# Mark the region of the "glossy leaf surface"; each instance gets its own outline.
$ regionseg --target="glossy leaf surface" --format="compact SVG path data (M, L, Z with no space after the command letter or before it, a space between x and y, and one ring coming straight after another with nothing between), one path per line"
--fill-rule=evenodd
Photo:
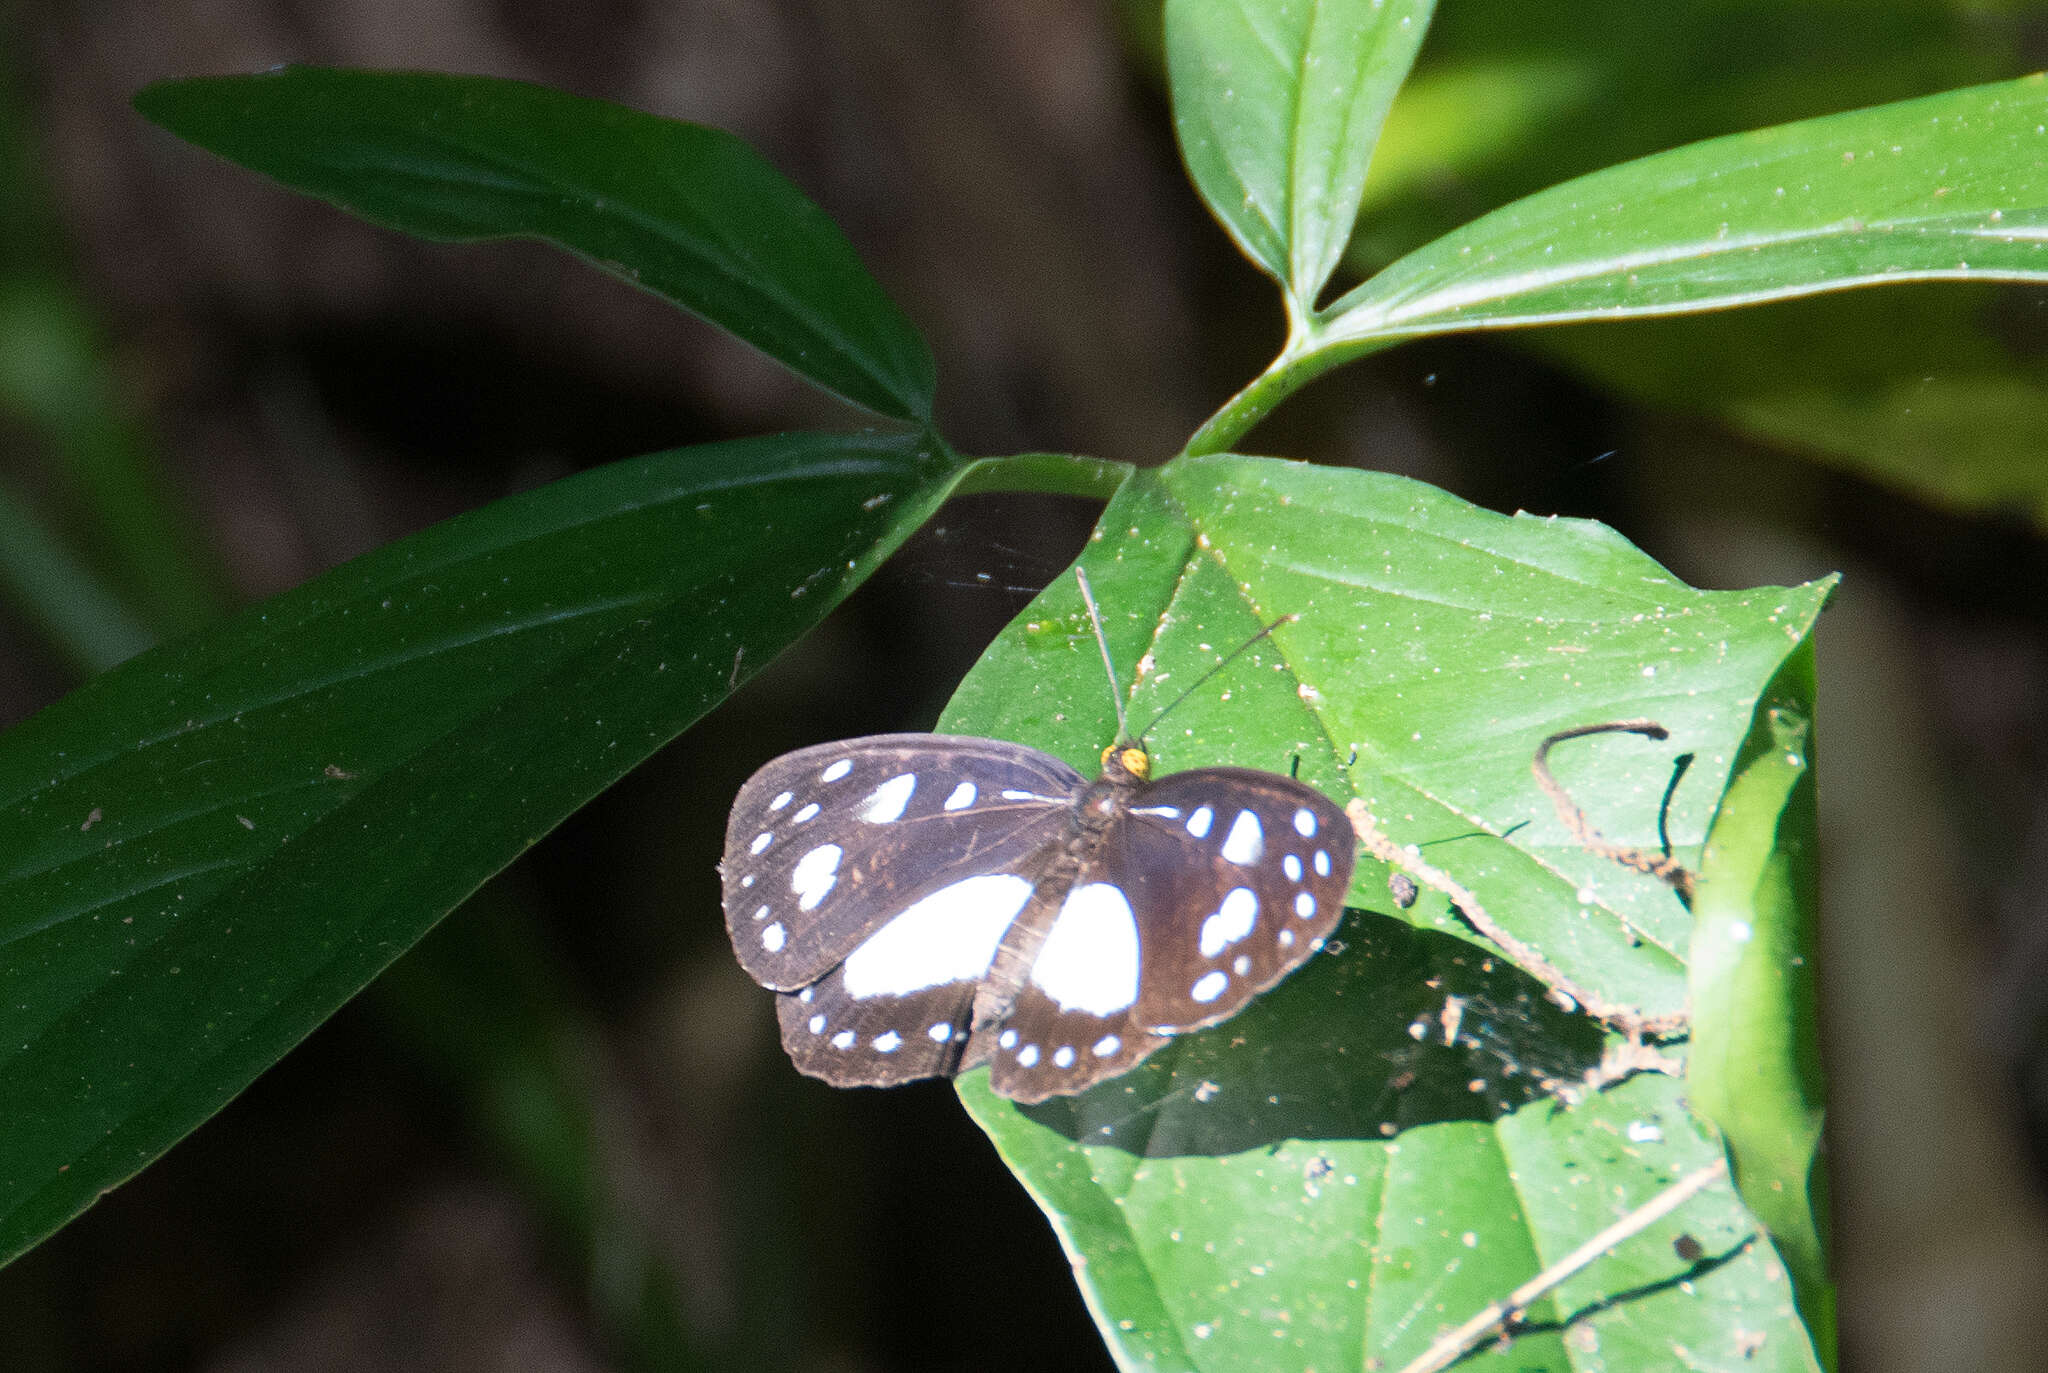
M1329 307L1320 344L1334 348L1452 330L1650 315L1745 304L1880 282L1952 278L2048 278L2048 79L2030 77L1715 139L1595 172L1505 206L1409 254Z
M1686 588L1602 526L1492 514L1400 478L1222 455L1136 475L1109 508L1085 557L1138 726L1274 616L1296 614L1151 729L1158 772L1225 762L1298 773L1340 801L1360 795L1399 842L1439 841L1429 856L1477 893L1494 916L1600 995L1663 1010L1682 1003L1689 918L1668 890L1582 853L1531 780L1530 753L1548 731L1625 715L1658 715L1674 733L1667 745L1603 738L1555 758L1567 785L1613 838L1655 844L1658 803L1678 751L1699 757L1669 821L1677 842L1696 850L1762 690L1809 631L1828 587L1704 593ZM1174 1042L1136 1072L1072 1098L1023 1109L991 1097L979 1072L960 1079L960 1095L1050 1215L1116 1355L1129 1367L1399 1367L1435 1337L1715 1153L1669 1078L1645 1077L1566 1112L1548 1094L1599 1061L1602 1034L1477 940L1433 893L1403 913L1386 896L1386 869L1362 860L1350 914L1327 950L1230 1022ZM1549 1326L1473 1362L1516 1368L1654 1367L1674 1343L1737 1362L1736 1329L1768 1332L1755 1368L1814 1367L1782 1270L1742 1239L1752 1227L1731 1189L1720 1188L1562 1290ZM1089 770L1115 722L1076 592L1060 581L1007 630L958 692L941 728L1027 740ZM1678 1229L1702 1241L1704 1268L1673 1253Z
M1177 130L1189 173L1212 211L1251 259L1280 283L1302 310L1311 309L1350 237L1380 126L1426 30L1435 0L1329 0L1295 4L1282 0L1168 0L1164 33Z
M956 462L907 437L792 435L680 450L612 465L499 503L387 546L202 633L144 653L0 737L0 1089L10 1126L0 1133L0 1258L14 1256L135 1172L221 1106L421 936L442 914L588 799L663 744L811 626L935 508L960 470Z
M148 87L135 100L144 116L200 146L382 225L430 239L460 241L523 236L549 241L726 329L805 378L877 413L912 421L930 418L935 369L925 342L858 260L841 231L814 203L747 145L729 133L519 82L474 76L291 67L258 75L171 81Z

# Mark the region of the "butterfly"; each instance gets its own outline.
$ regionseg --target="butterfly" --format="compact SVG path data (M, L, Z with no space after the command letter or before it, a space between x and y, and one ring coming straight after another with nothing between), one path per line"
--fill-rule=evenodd
M799 1070L838 1086L889 1085L989 1066L992 1091L1025 1104L1075 1092L1131 1069L1173 1036L1224 1021L1319 950L1341 917L1356 854L1350 821L1324 794L1289 776L1238 767L1202 767L1152 779L1148 752L1127 734L1122 722L1092 782L1054 756L1011 741L939 734L888 734L812 746L773 759L746 782L733 805L721 869L726 922L740 966L777 995L782 1044Z

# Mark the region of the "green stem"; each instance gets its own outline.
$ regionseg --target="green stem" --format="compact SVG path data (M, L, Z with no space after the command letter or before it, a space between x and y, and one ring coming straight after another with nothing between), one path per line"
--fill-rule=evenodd
M1030 453L974 460L953 489L954 496L1003 491L1066 495L1105 500L1114 495L1134 469L1130 464L1058 453Z
M1383 342L1336 345L1323 341L1312 326L1298 330L1264 372L1230 399L1195 432L1184 449L1184 455L1197 456L1228 451L1290 395L1331 368L1387 345Z

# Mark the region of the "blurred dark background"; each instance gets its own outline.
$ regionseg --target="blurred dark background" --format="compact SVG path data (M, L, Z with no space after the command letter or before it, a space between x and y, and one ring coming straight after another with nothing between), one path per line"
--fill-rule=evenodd
M944 429L964 452L1059 450L1159 460L1279 344L1273 293L1232 251L1181 177L1158 73L1156 5L1058 0L187 0L0 3L6 159L0 245L0 725L25 717L111 658L463 509L619 456L765 430L860 422L707 326L534 245L437 248L376 230L202 155L143 124L127 101L148 80L304 61L431 68L522 77L736 130L828 208L936 348ZM979 648L1078 550L1095 512L1081 501L987 497L961 501L776 668L536 848L204 1129L0 1277L0 1368L29 1370L782 1367L822 1370L1107 1367L1052 1234L942 1087L838 1093L796 1076L775 1048L770 1002L731 963L713 873L730 795L760 761L816 739L929 725ZM1820 635L1828 1018L1845 1343L1855 1368L2035 1369L2048 1246L2041 1187L2048 1154L2048 561L2040 534L2048 514L2048 291L1915 287L1710 320L1423 343L1341 372L1292 403L1247 448L1416 475L1489 507L1602 518L1697 585L1732 586L1849 574ZM1526 189L1687 139L2020 73L2042 65L2048 28L2023 5L1904 3L1514 4L1445 0L1361 233L1361 269ZM21 569L71 558L116 598L34 591Z

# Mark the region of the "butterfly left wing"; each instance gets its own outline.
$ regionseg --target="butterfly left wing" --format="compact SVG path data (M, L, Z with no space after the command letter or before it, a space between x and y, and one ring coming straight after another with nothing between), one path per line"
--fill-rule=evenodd
M772 991L795 991L816 982L889 922L931 896L977 875L1016 871L1053 834L1081 777L1054 757L1020 745L963 736L900 734L854 739L797 750L766 763L742 788L732 808L721 871L727 928L742 969ZM945 909L979 929L990 918L986 901L953 901ZM941 921L925 933L938 941L963 927ZM914 959L920 949L906 941L898 955Z
M1049 845L1056 847L1080 777L1051 755L997 740L907 733L814 746L770 761L742 788L732 811L722 869L727 927L741 965L755 979L776 992L783 1045L800 1071L840 1086L885 1085L956 1072L968 1037L974 994L1009 929L1034 893Z

